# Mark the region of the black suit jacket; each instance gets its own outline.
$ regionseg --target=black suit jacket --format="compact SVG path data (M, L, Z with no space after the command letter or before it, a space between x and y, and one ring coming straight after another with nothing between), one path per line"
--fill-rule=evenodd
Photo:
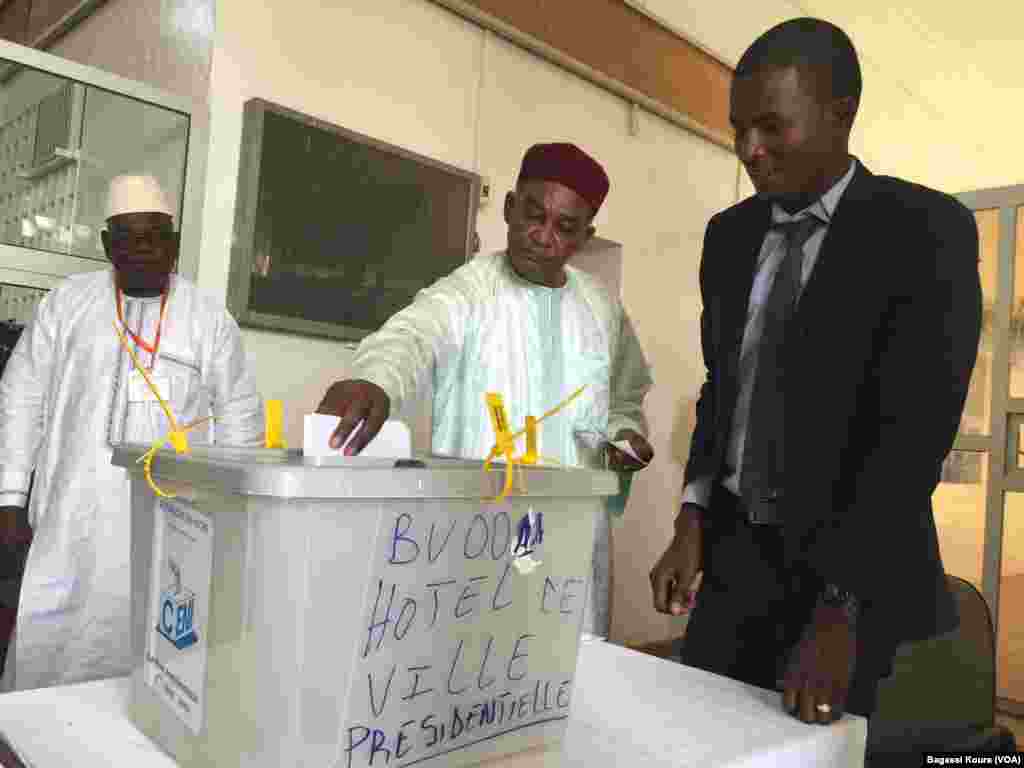
M981 317L977 227L970 211L950 196L899 179L874 175L859 165L837 207L786 339L797 372L787 382L785 508L786 553L791 563L807 564L819 577L854 592L863 603L861 626L865 632L896 642L932 636L957 626L956 610L944 579L931 503L944 460L955 439L977 352ZM686 482L705 475L720 479L737 393L737 365L756 260L770 224L770 204L754 196L714 216L707 227L700 271L703 306L701 330L707 377L700 393Z

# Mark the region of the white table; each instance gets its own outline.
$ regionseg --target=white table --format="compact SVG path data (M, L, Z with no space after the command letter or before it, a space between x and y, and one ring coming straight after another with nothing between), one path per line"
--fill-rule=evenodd
M849 715L830 727L807 725L782 712L779 694L602 642L584 642L581 648L570 722L565 741L559 746L525 752L488 763L489 768L603 768L608 765L652 768L746 768L783 766L861 768L868 724L863 718ZM175 768L176 764L139 732L128 719L129 680L125 678L64 687L0 695L0 732L19 753L27 768L130 766L134 768Z

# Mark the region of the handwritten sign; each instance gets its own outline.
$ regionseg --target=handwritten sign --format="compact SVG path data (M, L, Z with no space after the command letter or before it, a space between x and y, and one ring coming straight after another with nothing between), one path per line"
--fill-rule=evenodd
M586 597L593 529L590 505L572 500L540 500L544 508L524 497L497 504L457 501L426 502L410 510L384 512L374 547L372 569L343 731L340 767L389 766L400 768L427 763L452 767L477 762L485 749L488 757L537 744L545 732L564 727L571 703L579 634Z

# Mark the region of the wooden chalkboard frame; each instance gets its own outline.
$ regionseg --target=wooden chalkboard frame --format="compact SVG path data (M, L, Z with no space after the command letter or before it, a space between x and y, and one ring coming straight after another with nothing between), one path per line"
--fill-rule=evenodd
M333 133L346 140L367 146L434 169L441 170L468 181L470 186L464 262L473 256L475 226L480 199L481 179L478 174L462 169L259 98L252 98L244 104L241 150L227 298L228 309L240 325L266 330L355 342L372 333L373 329L359 328L347 325L259 312L250 306L250 282L255 256L256 217L259 200L260 168L263 146L264 118L269 114L286 117L297 122Z

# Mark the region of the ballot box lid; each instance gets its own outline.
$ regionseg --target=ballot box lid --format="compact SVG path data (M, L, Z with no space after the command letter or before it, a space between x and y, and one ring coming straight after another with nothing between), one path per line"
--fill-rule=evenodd
M208 487L214 486L225 492L243 495L314 499L480 498L495 496L502 491L506 481L506 466L495 462L489 471L484 471L484 462L435 456L418 456L411 460L357 457L304 457L300 450L290 450L192 445L188 454L177 454L171 449L160 450L151 462L154 481ZM615 495L620 491L617 474L608 471L557 466L513 467L512 497L587 497ZM122 444L113 448L112 463L142 477L143 465L139 460L151 447L139 444Z

